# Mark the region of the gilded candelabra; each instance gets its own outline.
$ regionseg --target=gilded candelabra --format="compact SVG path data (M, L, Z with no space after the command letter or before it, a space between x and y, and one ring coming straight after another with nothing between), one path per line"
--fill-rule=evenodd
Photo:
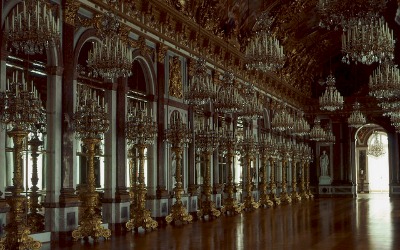
M270 193L270 198L273 202L275 206L279 206L281 203L280 199L277 195L276 193L277 189L276 182L276 176L275 172L276 168L276 161L278 154L277 145L276 141L271 138L271 139L268 140L268 159L270 167L270 181L269 185Z
M86 155L88 163L88 167L87 188L80 193L79 197L82 203L83 212L78 228L72 232L72 238L76 241L82 238L86 239L91 236L96 242L99 237L104 237L106 240L110 238L111 234L111 230L102 227L102 220L101 215L98 211L100 205L99 196L95 186L96 179L95 178L94 159L96 151L96 146L101 142L104 133L108 131L109 127L109 122L106 111L107 109L107 105L104 106L104 98L102 103L100 103L98 97L96 100L96 92L87 87L82 87L82 91L78 93L78 103L76 112L74 113L73 122L73 127L77 138L82 140L83 146L86 150Z
M204 219L207 215L208 218L219 217L222 213L216 209L215 204L211 198L212 189L211 182L211 168L210 166L211 156L213 152L218 146L218 136L215 130L211 129L209 125L199 127L195 134L195 143L196 147L201 153L205 158L205 168L204 181L202 189L202 198L200 204L200 209L197 213L198 217Z
M310 198L307 191L306 185L306 181L305 177L306 173L306 163L308 155L307 157L306 152L306 147L303 143L301 146L301 152L300 163L301 171L300 190L300 196L301 196L303 200L307 200Z
M221 209L221 211L227 214L232 215L237 214L242 212L243 208L243 204L237 202L234 196L235 185L233 181L233 164L234 151L236 147L236 143L237 141L236 137L234 133L230 128L230 124L222 128L222 132L220 134L219 151L226 157L227 163L228 174L227 178L227 182L224 188L225 197L223 201L223 206Z
M297 165L299 162L301 156L300 155L300 145L298 144L293 144L292 147L292 165L291 163L292 169L292 190L291 197L293 202L299 202L301 201L301 197L297 191Z
M306 187L307 193L310 199L313 199L314 197L310 188L310 163L312 159L312 152L310 147L307 147L307 152L306 169Z
M239 147L239 151L241 155L243 167L246 167L246 178L245 189L246 193L244 199L244 210L250 211L259 207L259 203L255 201L252 194L253 188L253 177L251 169L251 164L255 159L258 150L257 145L258 147L255 137L249 133L245 133L244 137L240 140L238 145Z
M31 227L31 232L40 232L45 229L44 224L44 216L38 212L40 211L42 207L39 203L40 194L37 191L39 190L37 186L39 180L38 175L38 165L37 165L39 153L39 148L43 146L43 142L39 138L37 132L35 132L34 137L29 140L28 143L31 149L32 163L32 177L31 179L32 183L31 192L29 196L30 200L29 204L30 212L27 217L28 223Z
M259 187L260 197L259 202L260 206L268 208L273 207L274 203L270 198L270 197L267 190L268 185L267 182L267 168L269 148L267 137L263 136L260 139L258 144L259 152L261 156L261 166L260 173L261 181Z
M0 123L4 124L4 128L13 127L7 134L13 139L14 147L14 166L12 195L5 198L10 207L8 224L5 227L6 236L0 239L0 249L40 249L42 244L29 236L31 231L25 219L26 213L25 206L27 202L27 198L20 194L24 191L23 182L23 161L22 157L23 153L24 141L28 134L39 120L41 116L41 103L32 81L30 84L31 91L28 90L28 84L25 80L23 74L21 83L18 78L18 73L13 73L12 81L7 83L7 90L4 92L0 92Z
M181 116L177 113L173 113L170 125L165 133L166 139L171 145L171 151L175 153L176 159L176 164L175 177L176 181L174 191L176 200L171 212L166 218L167 223L173 222L174 224L191 222L193 218L186 210L182 203L181 196L184 191L182 183L181 167L182 155L184 146L191 141L191 132L188 128L186 124L182 122Z
M289 144L282 142L279 147L281 163L282 163L282 181L281 185L282 191L281 189L280 197L281 203L286 204L291 204L292 200L290 195L287 191L287 174L288 162L290 155L290 144Z
M134 230L136 231L141 227L146 230L152 230L157 228L158 224L155 220L151 218L151 212L146 207L147 188L145 182L144 170L145 156L145 149L150 145L154 143L154 139L157 134L157 127L155 123L152 119L152 113L148 114L146 109L140 107L138 108L134 107L129 109L126 126L126 136L129 144L137 149L139 164L138 183L131 187L132 192L131 197L133 197L130 209L130 219L126 224L128 231ZM136 172L131 175L131 179L135 178Z

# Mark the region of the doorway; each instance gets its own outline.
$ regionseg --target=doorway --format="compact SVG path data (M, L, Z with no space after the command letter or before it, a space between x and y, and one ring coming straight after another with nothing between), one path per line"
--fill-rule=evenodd
M389 193L389 170L388 147L388 137L385 132L379 131L371 134L368 140L367 163L368 169L368 173L369 193Z

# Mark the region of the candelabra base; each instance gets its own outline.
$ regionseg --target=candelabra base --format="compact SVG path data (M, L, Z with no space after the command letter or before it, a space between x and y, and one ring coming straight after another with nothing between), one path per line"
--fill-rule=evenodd
M300 193L300 195L303 200L307 200L310 199L310 198L306 190L302 190Z
M31 230L29 230L33 233L40 232L44 231L45 228L44 223L45 220L43 215L41 214L35 213L31 213L27 215L27 224L30 225Z
M297 191L293 191L291 194L292 202L301 202L301 197Z
M131 218L126 224L127 230L129 231L133 230L136 231L141 227L147 231L153 230L157 228L158 227L158 223L152 218L151 217L151 212L148 210L144 208L138 207L134 207L136 208L131 208L131 212L130 214Z
M314 196L310 190L309 191L308 189L307 194L309 197L309 199L314 199Z
M32 237L29 236L30 232L30 228L23 223L21 215L24 209L23 208L26 201L26 197L21 195L13 195L13 196L6 198L9 205L10 206L11 220L5 227L6 236L0 239L0 250L17 249L27 250L34 249L40 249L42 245L39 241L35 241Z
M244 199L244 210L247 211L251 211L255 209L258 209L260 205L259 204L258 202L255 202L253 196L249 195L247 195Z
M290 204L292 203L292 199L288 193L286 192L281 192L280 197L281 203L284 204Z
M275 206L277 206L281 205L281 201L280 198L275 194L277 193L270 193L270 198L272 202L273 202Z
M221 211L217 210L213 201L209 200L205 200L201 202L201 209L197 212L197 216L200 218L206 219L204 218L207 216L210 218L215 218L220 216L221 215Z
M238 203L233 197L226 197L228 198L224 199L224 205L221 209L221 211L227 215L235 215L241 213L244 207L244 206L242 203Z
M269 208L274 206L274 203L270 198L268 194L262 194L260 197L259 202L258 202L260 206L265 208Z
M168 224L172 223L174 225L184 224L192 222L193 218L192 215L188 214L185 207L183 206L182 201L178 200L180 201L176 201L174 205L172 206L172 210L170 214L166 216L165 220L166 220Z
M111 235L111 230L109 229L104 228L100 225L102 224L101 216L97 214L93 211L88 212L90 213L86 212L82 218L80 224L78 228L72 232L72 236L74 240L75 241L76 241L83 238L86 239L89 237L92 237L94 241L97 241L99 237L101 237L105 238L105 241L109 239Z

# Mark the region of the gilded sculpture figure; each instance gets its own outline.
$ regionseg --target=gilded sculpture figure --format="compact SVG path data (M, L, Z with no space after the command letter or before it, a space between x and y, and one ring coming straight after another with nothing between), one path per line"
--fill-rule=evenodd
M169 95L177 98L182 99L183 97L182 81L181 62L178 57L174 56L170 61L169 70L170 70L169 79Z

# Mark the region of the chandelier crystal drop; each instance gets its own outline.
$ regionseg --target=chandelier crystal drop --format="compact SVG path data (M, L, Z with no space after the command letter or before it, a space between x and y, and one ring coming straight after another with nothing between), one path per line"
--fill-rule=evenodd
M381 101L390 99L399 95L400 93L400 71L397 67L397 65L395 65L390 61L386 61L380 65L379 65L377 69L372 72L374 73L370 76L369 83L369 95L374 97Z
M280 44L278 39L272 34L271 30L271 26L273 22L273 18L269 16L268 12L264 12L258 17L253 29L254 35L250 39L245 51L246 58L247 62L246 65L247 69L252 70L259 70L264 72L277 70L283 67L285 60L285 56L283 50L283 48Z
M7 18L5 26L8 42L17 52L22 52L29 55L42 54L44 50L59 44L60 30L60 20L56 17L55 12L49 1L39 0L25 0L20 3L18 3Z
M395 41L393 37L393 31L388 28L388 24L382 18L375 20L363 19L357 18L354 21L355 24L342 34L342 51L345 55L342 60L344 62L349 64L351 60L369 65L375 62L381 62L394 59L394 51Z
M27 83L23 74L19 77L18 71L12 73L12 78L7 80L6 90L0 92L0 123L5 126L10 125L16 129L21 129L25 131L36 131L35 125L39 123L44 122L45 116L40 98L37 91L34 86L33 82Z
M320 21L319 26L328 30L333 29L337 30L340 26L344 31L355 25L354 18L361 18L372 21L378 19L380 15L386 7L387 0L323 0L319 0L317 4L317 11L320 16Z
M374 134L374 140L372 144L368 146L368 155L371 155L375 157L379 157L385 154L386 153L384 147L383 143L382 142L381 137L376 131Z
M353 111L348 119L348 126L351 127L358 128L366 124L366 119L364 115L360 110L360 103L356 102L353 106Z
M287 130L292 130L294 125L294 120L290 113L286 110L286 107L282 107L282 108L277 110L273 118L271 123L272 127L272 129L281 132L283 132Z
M331 74L327 77L326 84L327 86L325 91L321 97L319 97L319 101L320 109L322 110L333 111L338 110L343 108L343 104L344 102L343 98L336 88L335 85L335 77Z
M152 112L151 110L149 113L145 107L138 106L134 106L130 103L126 121L126 127L125 134L129 145L137 146L135 145L143 145L147 146L152 145L157 134L157 124L153 121Z
M327 135L324 129L323 130L320 124L320 120L319 119L315 119L314 122L314 127L311 129L310 134L310 140L317 141L322 141L326 140L327 136Z
M230 71L225 71L223 75L222 82L221 86L220 86L216 95L216 100L214 104L215 108L218 112L226 114L230 113L231 114L240 113L242 109L243 105L243 100L237 89L234 84L234 74Z
M184 98L187 103L195 107L198 107L207 103L215 99L215 92L213 88L212 80L211 76L207 73L206 62L204 58L199 58L196 62L195 70L194 74L189 83L187 90L184 94Z

